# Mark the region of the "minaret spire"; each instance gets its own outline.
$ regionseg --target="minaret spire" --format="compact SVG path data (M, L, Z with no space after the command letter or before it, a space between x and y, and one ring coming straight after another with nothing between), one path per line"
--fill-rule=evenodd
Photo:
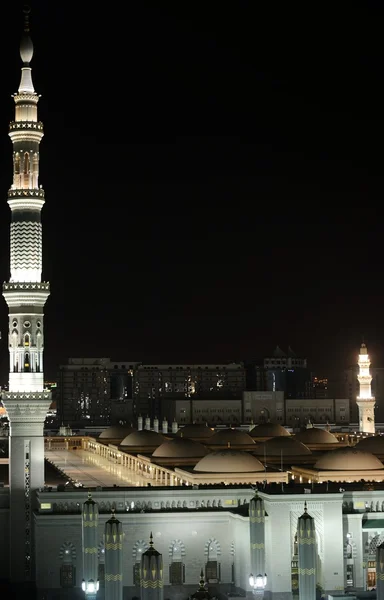
M374 415L375 399L371 393L371 385L372 377L370 373L370 361L366 345L364 341L361 345L358 363L359 369L359 373L357 377L360 385L360 393L357 397L357 403L359 410L359 431L363 433L375 433L375 419Z
M20 86L17 93L13 96L15 104L15 119L10 123L9 134L13 148L13 180L7 195L11 212L10 243L10 281L3 284L3 295L8 306L9 318L9 332L8 341L10 361L9 372L9 391L2 392L2 401L7 411L10 424L9 447L10 464L9 469L10 491L10 555L11 581L15 583L34 582L33 533L33 511L35 507L35 490L44 486L44 442L43 433L44 423L51 400L51 394L44 389L43 358L44 339L43 330L44 306L49 294L49 283L41 281L42 265L42 238L41 211L45 201L44 191L38 182L39 174L39 148L43 133L43 124L38 121L37 106L39 98L33 87L30 63L33 56L33 45L30 35L29 8L25 6L23 32L20 47L20 56L22 61Z

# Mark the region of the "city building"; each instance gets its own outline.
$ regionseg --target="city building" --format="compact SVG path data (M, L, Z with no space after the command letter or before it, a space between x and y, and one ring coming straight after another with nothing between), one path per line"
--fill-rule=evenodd
M310 393L309 397L316 398L328 398L329 392L329 385L328 378L324 377L320 378L316 376L313 376L310 388Z
M160 364L156 365L142 364L138 365L133 374L133 395L136 417L140 414L144 416L149 415L152 419L156 416L160 418L164 416L168 418L174 400L188 399L209 400L224 400L241 399L245 386L245 369L242 363L229 363L227 364L203 364L199 365L187 364Z
M249 360L245 362L246 374L246 389L249 391L271 391L276 392L280 391L284 392L286 398L292 398L311 397L310 389L311 387L312 375L307 364L307 359L298 357L290 346L286 354L278 345L271 356L266 357L260 361L256 360Z
M350 418L350 402L348 398L341 399L333 398L285 398L283 392L262 392L246 391L243 395L243 423L257 423L267 421L273 421L294 428L299 428L304 427L309 423L326 424L327 422L342 425L348 425Z
M68 424L74 427L81 427L85 424L102 425L120 422L130 422L134 415L134 410L132 398L133 373L138 363L130 361L124 362L113 361L109 358L69 358L67 365L60 365L55 396L58 423Z

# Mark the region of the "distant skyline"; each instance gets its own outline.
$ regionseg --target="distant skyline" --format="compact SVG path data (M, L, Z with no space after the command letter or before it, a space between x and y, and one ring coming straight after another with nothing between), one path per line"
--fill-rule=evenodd
M45 312L45 374L50 379L69 357L101 357L148 362L223 362L271 355L276 345L293 348L319 374L329 375L355 363L363 336L374 366L384 366L383 279L383 222L380 209L384 191L383 152L384 50L381 43L384 6L372 1L349 9L329 3L302 9L282 5L278 11L246 1L234 7L163 5L145 0L138 5L98 11L93 3L32 3L31 34L35 48L32 71L45 133L41 146L40 178L47 200L42 213L44 278L52 284ZM21 5L1 7L0 46L4 64L0 100L0 272L3 281L9 279L9 230L11 214L6 199L12 176L12 148L6 130L15 113L11 95L18 87L21 64L18 51L22 22ZM0 375L8 373L7 308L4 299L0 304Z

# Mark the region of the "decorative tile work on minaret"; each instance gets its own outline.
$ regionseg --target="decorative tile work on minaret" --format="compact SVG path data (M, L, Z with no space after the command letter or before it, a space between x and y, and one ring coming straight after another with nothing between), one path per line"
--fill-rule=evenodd
M375 417L374 413L375 403L375 399L371 393L371 385L372 377L370 373L370 364L371 364L366 345L363 342L360 349L358 364L359 368L359 373L357 377L360 385L360 392L357 398L357 403L359 411L359 431L363 433L375 433Z
M153 537L151 532L150 537L150 546L147 551L142 554L141 561L141 579L140 583L141 593L141 600L163 600L163 561L162 556L153 546Z
M39 147L43 134L43 124L38 121L37 108L39 98L34 89L30 65L33 55L33 46L29 33L29 9L24 10L24 31L20 46L20 53L22 64L20 85L13 97L15 104L15 120L10 123L9 134L13 147L13 182L8 192L8 202L11 212L10 255L10 281L3 284L3 295L7 303L9 312L9 333L8 340L10 360L9 379L9 391L2 392L2 400L7 411L10 424L9 451L10 461L9 474L11 499L10 504L10 575L13 582L28 582L34 579L32 520L35 498L35 490L44 486L44 449L43 428L47 412L51 402L51 394L44 389L43 359L44 337L43 332L44 306L49 294L49 284L41 281L42 263L42 231L40 214L45 201L43 188L38 184L39 170Z
M121 522L115 516L113 512L111 517L105 524L104 536L105 558L105 600L123 600L123 538L124 536Z
M251 571L255 576L260 575L264 575L265 569L265 513L264 500L258 496L257 490L255 495L251 500L249 506L250 547L251 563Z
M98 505L92 498L90 491L87 500L83 503L82 516L82 539L83 561L83 578L85 590L89 589L89 582L93 583L94 593L93 597L96 598L96 585L98 577L98 545L99 541L98 526L98 520L99 516ZM93 595L88 593L88 599Z
M300 600L316 600L316 539L315 522L314 518L309 515L307 511L307 504L305 501L304 506L304 513L298 519L297 531L298 547L298 564L299 586L299 596Z
M377 546L376 551L376 589L377 587L376 596L377 600L384 600L384 542Z

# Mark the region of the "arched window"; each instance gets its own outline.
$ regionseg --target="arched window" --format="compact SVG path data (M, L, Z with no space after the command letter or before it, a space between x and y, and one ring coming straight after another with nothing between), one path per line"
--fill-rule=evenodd
M61 546L60 551L61 566L60 569L60 583L61 587L66 588L71 588L75 587L76 583L76 569L74 564L76 560L76 552L75 548L71 542L66 542Z
M134 585L140 586L141 574L141 561L142 553L146 551L149 547L148 543L143 540L137 540L133 547L132 554L134 563L133 566L133 579Z
M100 585L100 587L104 587L105 583L105 548L104 541L99 542L98 551L98 578Z
M185 581L185 565L183 559L185 556L185 548L184 543L180 540L173 540L170 545L169 548L170 565L169 568L169 580L171 585L183 585Z
M27 151L24 155L24 175L29 175L30 171L30 161L29 154Z
M220 564L218 561L218 559L221 554L221 548L219 542L214 538L210 538L206 543L205 547L206 565L206 579L208 583L219 583L220 579Z
M29 353L27 352L25 353L24 364L24 372L30 372L30 360Z

